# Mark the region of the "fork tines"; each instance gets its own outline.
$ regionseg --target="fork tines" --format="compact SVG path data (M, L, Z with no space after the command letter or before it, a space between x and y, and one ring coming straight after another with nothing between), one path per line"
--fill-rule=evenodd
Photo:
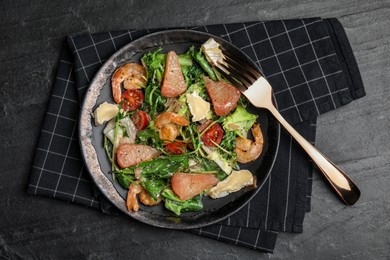
M256 80L262 76L261 74L246 62L242 61L239 59L234 59L224 53L224 62L218 63L215 67L219 73L235 86L242 92L243 92L253 84Z

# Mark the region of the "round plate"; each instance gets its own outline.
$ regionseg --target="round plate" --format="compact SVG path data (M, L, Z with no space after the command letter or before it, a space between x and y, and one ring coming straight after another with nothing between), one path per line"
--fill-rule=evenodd
M139 62L143 54L161 47L163 48L162 52L167 52L173 50L180 54L192 46L198 47L211 37L221 44L222 48L231 54L242 59L255 66L253 62L239 49L225 40L210 34L188 30L170 30L151 34L136 40L123 47L107 60L95 76L85 96L81 111L79 127L79 136L81 144L81 150L88 170L97 186L110 202L126 214L142 222L155 226L176 229L184 229L197 228L216 223L230 216L247 204L257 193L270 173L275 159L278 146L280 129L275 119L264 110L251 107L247 110L258 115L258 119L264 136L264 146L262 154L256 161L241 166L241 168L250 170L255 175L257 182L257 188L253 189L246 188L222 198L214 200L206 196L203 198L204 208L201 212L182 213L180 217L164 208L163 203L153 207L143 206L141 202L139 212L132 212L127 210L125 201L127 190L121 187L117 181L113 181L110 173L111 165L105 153L103 145L103 130L105 126L95 126L91 115L96 107L105 101L114 103L111 92L111 77L116 68L128 62Z

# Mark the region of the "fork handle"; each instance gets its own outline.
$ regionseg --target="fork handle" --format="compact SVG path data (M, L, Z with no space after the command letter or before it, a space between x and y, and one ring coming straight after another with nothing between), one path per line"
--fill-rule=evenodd
M324 175L343 202L348 205L352 205L356 203L360 196L360 191L353 181L348 177L346 173L339 168L327 158L319 151L309 142L304 138L285 120L275 107L276 106L272 105L267 108L279 122L291 135L301 146L307 153L317 166Z

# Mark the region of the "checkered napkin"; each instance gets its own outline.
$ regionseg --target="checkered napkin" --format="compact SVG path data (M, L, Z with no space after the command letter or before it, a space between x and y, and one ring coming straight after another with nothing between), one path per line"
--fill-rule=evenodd
M314 144L316 116L323 113L337 108L365 95L359 71L347 38L341 24L335 19L312 18L280 21L256 22L215 25L188 28L198 31L205 31L231 42L251 57L261 69L273 87L278 107L283 116L306 138ZM64 44L52 93L43 125L32 169L28 190L29 194L42 195L78 203L109 212L111 206L100 193L96 191L84 166L80 152L77 131L77 121L83 96L96 72L107 59L120 48L131 41L156 30L131 30L125 31L69 36ZM308 158L289 135L282 131L276 162L269 177L254 199L237 213L220 223L189 231L197 234L226 242L244 246L266 252L272 252L275 246L278 232L302 232L302 225L305 213L310 210L312 165Z

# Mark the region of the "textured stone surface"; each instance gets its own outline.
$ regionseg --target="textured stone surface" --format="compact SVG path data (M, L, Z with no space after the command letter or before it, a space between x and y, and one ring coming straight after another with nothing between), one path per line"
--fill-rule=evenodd
M390 121L390 1L307 0L278 1L202 1L196 4L191 1L140 1L36 1L14 1L2 0L0 11L0 141L1 149L0 164L2 168L0 176L0 257L25 258L29 259L66 258L189 259L256 259L260 258L329 259L335 258L360 259L388 259L390 255L390 139L389 135ZM28 196L25 192L35 147L51 88L61 45L65 35L78 32L93 32L133 28L162 27L307 17L337 17L345 27L362 74L367 96L335 111L325 114L318 119L317 145L320 149L350 174L362 189L362 197L354 207L344 207L331 192L320 176L314 176L312 211L306 216L303 234L281 234L274 253L269 255L177 231L163 230L144 225L122 216L108 216L92 209L47 198Z

